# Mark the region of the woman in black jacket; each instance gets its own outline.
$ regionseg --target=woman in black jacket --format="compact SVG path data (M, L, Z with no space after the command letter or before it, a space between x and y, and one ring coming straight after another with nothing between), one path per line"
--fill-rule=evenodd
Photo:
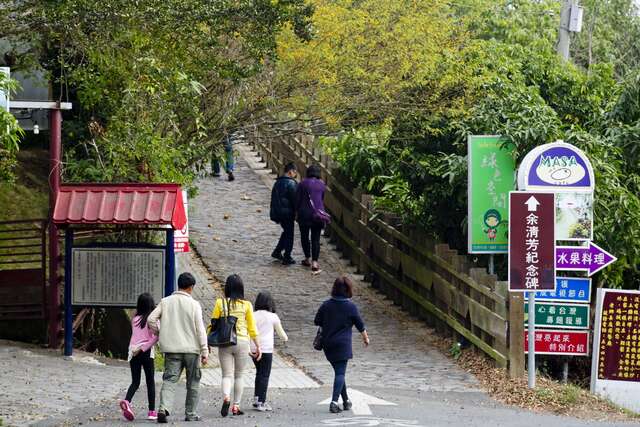
M334 381L332 399L330 405L330 412L337 413L342 411L338 405L338 398L342 397L344 410L351 410L352 404L348 398L346 382L346 371L348 360L353 357L352 348L352 331L353 325L360 332L365 346L369 346L369 338L363 322L356 306L351 300L353 292L353 286L351 280L346 275L336 279L333 286L330 299L326 300L320 307L315 317L314 323L322 329L322 345L326 357L333 367L335 376Z

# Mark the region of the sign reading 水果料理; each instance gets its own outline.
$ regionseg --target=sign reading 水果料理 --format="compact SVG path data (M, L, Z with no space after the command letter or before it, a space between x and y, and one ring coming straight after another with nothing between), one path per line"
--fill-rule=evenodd
M605 289L597 289L596 314L595 319L591 381L591 391L609 399L615 403L634 411L640 411L640 401L637 397L640 392L640 291Z
M513 145L506 143L504 139L498 136L487 136L473 135L468 137L468 253L506 253L508 244L508 193L514 189L515 183L515 163L513 153Z
M587 272L590 277L594 274L618 259L590 241L588 247L566 246L558 246L556 249L556 267L558 270L573 271L582 271Z
M139 295L144 292L149 292L157 302L162 298L165 285L165 250L153 248L99 248L72 248L72 305L94 306L135 307Z
M589 328L589 305L583 304L572 304L549 302L535 302L535 322L536 330L538 327L545 328L587 329ZM525 303L525 325L528 325L528 303Z
M554 193L510 192L509 197L510 214L509 231L508 279L510 291L532 291L555 290L555 198Z

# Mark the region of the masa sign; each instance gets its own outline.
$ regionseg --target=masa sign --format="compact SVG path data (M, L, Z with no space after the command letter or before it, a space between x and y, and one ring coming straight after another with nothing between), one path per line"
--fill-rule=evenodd
M555 195L551 193L511 192L509 196L510 204L509 241L508 266L509 286L509 291L522 291L555 290Z
M135 307L138 297L141 293L149 292L157 302L162 298L165 285L165 250L153 248L79 248L72 248L72 304L84 306L100 306Z
M508 193L514 189L515 183L515 163L513 153L514 146L499 136L477 136L471 135L468 139L468 253L506 253L508 248L508 237L507 232L509 216L508 205Z
M628 290L598 289L597 294L594 336L594 347L591 376L591 391L633 411L640 412L640 401L637 397L640 393L640 292Z
M595 185L594 173L590 162L584 152L572 145L559 141L536 147L527 154L523 160L518 171L518 188L526 190L564 192L593 192Z

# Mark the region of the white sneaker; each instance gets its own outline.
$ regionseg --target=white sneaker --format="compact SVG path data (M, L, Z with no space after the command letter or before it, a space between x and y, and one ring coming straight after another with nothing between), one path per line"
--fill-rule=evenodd
M258 408L260 404L259 399L259 397L258 396L254 396L254 401L252 405L254 408Z
M264 412L265 411L269 412L273 411L273 408L267 403L261 403L259 407L259 410Z

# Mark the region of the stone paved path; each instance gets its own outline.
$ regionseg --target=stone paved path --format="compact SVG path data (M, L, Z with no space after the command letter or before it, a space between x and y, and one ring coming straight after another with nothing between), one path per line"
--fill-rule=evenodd
M279 226L270 221L268 216L271 184L273 178L246 145L239 145L242 156L238 161L235 182L229 182L224 178L208 178L199 183L200 194L190 201L190 236L207 267L221 280L231 273L237 273L243 278L249 297L252 301L260 290L269 289L275 297L279 314L290 337L290 342L279 347L280 352L300 366L312 377L324 383L332 382L332 372L322 353L314 351L311 345L315 332L313 317L321 302L328 297L333 280L340 274L350 274L357 283L354 300L359 307L365 320L372 342L370 348L364 349L358 337L354 335L354 359L350 365L348 378L351 385L366 387L384 386L400 389L431 391L472 391L478 385L472 376L459 369L430 344L434 333L422 323L413 319L363 282L323 237L320 259L322 273L314 275L300 265L285 267L269 257L279 235ZM293 257L299 261L302 257L297 231Z

